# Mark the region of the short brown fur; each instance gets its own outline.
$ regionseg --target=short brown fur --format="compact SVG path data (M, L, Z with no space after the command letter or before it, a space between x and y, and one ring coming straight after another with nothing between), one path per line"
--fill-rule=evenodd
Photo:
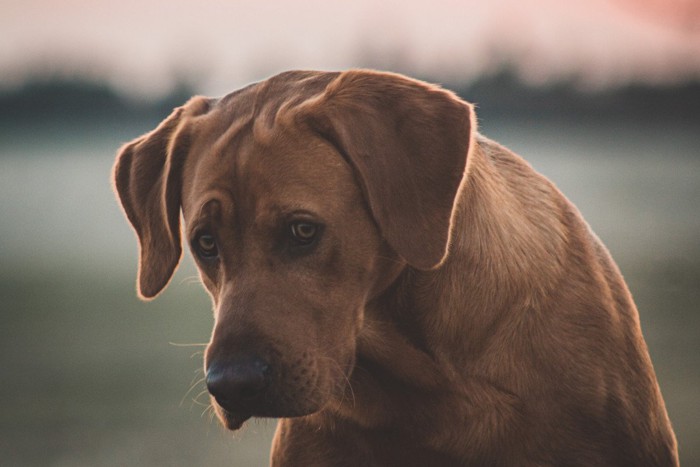
M214 302L215 326L205 359L206 368L254 354L270 364L263 389L254 399L229 401L226 409L212 399L222 423L234 430L251 416L280 417L270 462L283 466L430 465L551 466L678 466L676 442L642 335L635 305L615 263L572 204L549 182L518 156L477 133L473 108L446 90L398 75L360 70L339 73L287 72L219 99L196 98L177 110L155 130L122 148L114 170L116 191L140 241L139 295L150 299L166 286L181 256L179 212L183 214L185 238L192 246L205 231L216 239L216 259L206 259L193 247L203 282ZM303 248L289 239L289 226L300 220L323 227L311 247Z

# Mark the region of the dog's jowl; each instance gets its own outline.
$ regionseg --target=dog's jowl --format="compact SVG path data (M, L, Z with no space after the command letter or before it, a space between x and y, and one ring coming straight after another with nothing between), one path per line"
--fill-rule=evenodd
M675 439L640 328L637 310L614 261L571 203L553 185L512 152L479 134L472 106L439 87L394 74L358 70L339 73L296 71L281 74L218 99L196 97L175 111L154 130L122 147L113 172L117 194L139 240L138 292L144 298L153 298L167 285L182 255L182 243L189 246L214 305L215 325L205 356L206 383L220 421L234 431L251 417L280 417L272 452L273 466L436 465L551 466L672 466L678 463Z

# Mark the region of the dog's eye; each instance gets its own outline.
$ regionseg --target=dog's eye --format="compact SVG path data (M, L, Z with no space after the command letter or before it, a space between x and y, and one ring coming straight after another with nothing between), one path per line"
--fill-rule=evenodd
M203 258L208 259L212 259L218 256L218 250L217 243L214 236L205 233L197 236L194 243L195 249L198 255Z
M302 222L294 222L290 224L290 233L292 240L301 245L310 245L316 238L318 233L319 227L318 225L314 223L300 221Z

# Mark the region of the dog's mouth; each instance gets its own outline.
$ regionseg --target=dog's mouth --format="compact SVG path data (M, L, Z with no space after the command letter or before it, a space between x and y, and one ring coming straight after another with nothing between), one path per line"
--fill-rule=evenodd
M223 425L230 430L239 430L246 421L254 416L254 414L249 406L247 408L242 404L235 404L228 400L217 398L211 395L211 403L215 413Z
M212 405L216 414L226 429L234 431L240 429L244 423L252 417L273 418L285 418L305 416L314 413L320 409L320 405L315 403L303 404L296 403L286 404L279 402L256 407L242 407L243 404L238 404L225 400L220 400L212 397Z
M217 404L215 404L216 410L220 420L227 429L233 431L240 429L245 422L252 417L252 414L241 412L234 413L229 411Z

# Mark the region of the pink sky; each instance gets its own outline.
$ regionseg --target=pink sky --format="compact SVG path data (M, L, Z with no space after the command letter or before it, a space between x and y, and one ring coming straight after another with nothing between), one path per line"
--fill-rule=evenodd
M337 69L365 66L409 72L450 82L460 81L498 70L504 62L512 62L526 80L535 83L575 76L584 86L597 87L633 81L658 82L700 79L700 0L434 0L429 2L356 0L341 7L337 2L313 0L293 1L239 0L235 1L125 0L118 2L90 0L1 0L0 15L0 86L15 86L30 74L81 75L107 80L124 91L137 94L167 93L178 75L195 81L201 92L218 95L282 70L297 68Z

